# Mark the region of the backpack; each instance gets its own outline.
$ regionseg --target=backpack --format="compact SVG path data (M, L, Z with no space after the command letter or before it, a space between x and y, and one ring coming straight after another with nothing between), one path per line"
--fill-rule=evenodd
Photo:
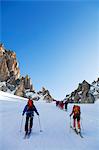
M80 106L75 105L73 109L75 115L76 114L80 114Z
M28 101L28 107L30 110L33 106L33 102L30 98Z

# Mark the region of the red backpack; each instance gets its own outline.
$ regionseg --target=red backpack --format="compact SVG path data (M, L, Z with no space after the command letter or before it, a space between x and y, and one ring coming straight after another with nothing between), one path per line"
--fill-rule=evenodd
M33 107L33 102L30 98L28 101L28 107L31 108Z
M75 105L73 108L74 115L75 114L80 114L80 106Z

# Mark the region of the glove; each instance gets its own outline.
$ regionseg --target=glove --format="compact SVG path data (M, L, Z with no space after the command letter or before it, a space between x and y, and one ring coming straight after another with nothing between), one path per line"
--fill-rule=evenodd
M22 113L22 116L24 116L24 113Z

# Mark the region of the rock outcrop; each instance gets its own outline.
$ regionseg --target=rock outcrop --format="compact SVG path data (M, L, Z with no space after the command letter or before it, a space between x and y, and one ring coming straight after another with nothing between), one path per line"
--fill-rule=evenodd
M52 102L54 100L50 94L49 90L48 90L43 87L42 86L42 90L36 93L44 98L42 99L45 100L48 102Z
M0 81L3 81L12 80L8 82L11 82L13 85L13 81L17 80L20 76L20 71L18 65L18 63L16 59L16 55L15 52L8 50L10 51L5 50L3 44L0 44Z
M19 96L26 97L26 92L27 90L34 93L35 92L33 88L33 86L31 80L27 74L25 77L21 77L20 72L19 65L17 64L19 64L16 57L16 53L10 50L7 50L5 49L3 44L0 44L0 90L5 91L3 92L7 92L7 91Z
M85 80L77 86L79 87L69 95L68 94L67 100L68 98L69 102L74 103L72 102L79 103L94 103L95 99L94 95L90 92L91 85L86 81Z
M94 95L96 101L97 100L99 99L99 77L97 80L92 82L90 90L90 93Z
M18 86L15 92L15 95L26 97L28 97L25 95L27 95L26 93L27 89L29 93L30 92L35 93L35 89L34 91L33 86L31 83L31 80L28 76L27 74L26 77L22 77L19 81Z

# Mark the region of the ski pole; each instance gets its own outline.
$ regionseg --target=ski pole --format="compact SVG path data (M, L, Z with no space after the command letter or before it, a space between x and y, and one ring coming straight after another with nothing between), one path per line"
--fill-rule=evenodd
M23 119L24 116L22 116L22 118L20 128L20 133L22 131Z
M81 126L84 133L84 129L82 123L82 117L81 120Z
M70 130L68 131L71 131L71 116L70 119Z
M39 123L40 132L42 132L41 124L39 115L38 117Z
M72 125L71 124L71 116L70 119L70 129Z

